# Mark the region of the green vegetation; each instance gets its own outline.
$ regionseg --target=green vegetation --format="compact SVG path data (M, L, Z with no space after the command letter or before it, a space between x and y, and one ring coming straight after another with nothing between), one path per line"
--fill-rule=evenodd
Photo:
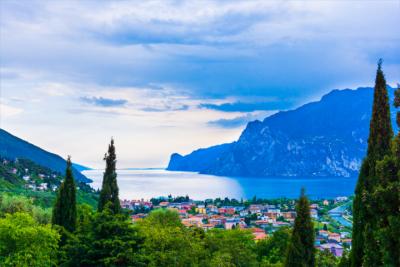
M111 138L111 142L108 148L108 152L105 156L104 160L106 161L106 167L103 178L102 188L100 194L98 206L98 211L102 211L107 203L110 202L110 207L112 211L116 214L120 212L121 208L119 200L119 191L117 182L116 163L116 156L115 151L114 140Z
M309 202L305 194L303 188L296 209L297 215L295 221L293 230L290 242L288 248L285 264L286 267L295 266L306 266L310 267L315 266L315 259L314 236L314 231L309 209Z
M68 157L67 164L65 180L61 184L58 191L57 196L53 210L52 224L58 225L63 227L67 230L71 232L75 231L76 223L76 218L77 214L76 209L76 188L74 178L72 174L71 163L70 157Z
M381 67L382 61L380 60L378 64L378 68L376 78L372 116L370 126L370 135L368 141L368 148L366 157L363 162L360 173L353 205L353 219L354 223L353 230L353 245L351 255L351 263L353 267L364 266L400 266L400 260L399 252L400 242L399 238L400 214L400 180L399 133L394 139L391 125L389 100L386 88L386 81ZM399 93L398 89L395 96L395 107L399 107Z
M55 265L57 261L56 254L58 245L59 235L56 230L52 229L49 225L41 225L36 221L27 213L17 212L13 214L6 214L6 218L0 218L0 262L2 262L2 266L35 266L39 267L46 266L51 266Z

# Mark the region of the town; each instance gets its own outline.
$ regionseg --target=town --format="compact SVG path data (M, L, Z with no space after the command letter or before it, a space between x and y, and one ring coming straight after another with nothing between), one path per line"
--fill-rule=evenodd
M296 204L295 200L287 199L267 200L254 198L251 200L219 199L208 199L204 201L192 201L188 196L172 198L170 195L168 198L154 198L150 200L120 200L121 207L129 211L132 221L136 222L146 217L152 210L159 209L167 209L174 210L179 214L182 224L188 227L199 227L206 231L210 229L215 228L230 230L235 229L247 229L251 231L256 242L260 240L268 238L271 234L280 228L285 227L292 227L296 216L295 208ZM351 248L351 213L350 206L352 200L347 197L338 197L332 200L311 200L310 213L313 220L316 233L315 247L321 251L328 250L334 255L338 257L342 256L343 252Z

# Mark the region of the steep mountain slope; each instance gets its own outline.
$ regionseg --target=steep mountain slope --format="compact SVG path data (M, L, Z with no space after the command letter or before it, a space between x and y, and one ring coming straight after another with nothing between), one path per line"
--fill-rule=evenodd
M212 154L212 157L208 157L207 151L215 147L196 151L186 156L172 155L167 170L173 170L198 171L202 173L229 176L258 176L262 177L275 176L342 176L347 177L357 175L362 159L365 155L372 105L373 88L360 88L356 90L335 90L322 97L320 101L310 103L291 111L280 112L260 121L250 122L242 133L238 141L223 145L224 149ZM388 88L390 96L393 99L393 88ZM201 158L201 166L197 166L197 158ZM394 123L394 111L392 107L393 121Z
M54 171L61 173L65 172L66 165L66 161L58 155L48 152L38 147L15 136L0 128L0 156L8 159L23 158L28 159L40 165L48 168ZM84 182L91 182L91 180L86 177L74 168L73 169L73 173L76 180Z

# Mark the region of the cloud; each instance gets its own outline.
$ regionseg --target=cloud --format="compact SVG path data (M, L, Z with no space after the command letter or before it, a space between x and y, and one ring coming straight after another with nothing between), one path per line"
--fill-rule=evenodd
M268 111L280 109L286 109L291 106L290 105L290 104L284 101L278 101L274 102L255 102L249 103L243 102L225 103L219 104L203 103L199 105L200 108L204 108L209 109L226 112L241 112L264 111Z
M104 107L120 107L125 106L125 105L128 101L124 99L114 99L99 97L81 97L80 100L85 103L97 106Z
M233 128L237 128L242 126L246 124L250 121L254 120L254 116L248 115L244 115L246 116L241 116L230 119L220 119L212 121L209 121L207 124L211 126L214 126L222 128L229 128L227 129Z
M184 111L189 109L189 106L187 105L183 105L175 107L170 106L160 107L147 107L141 108L142 111L149 112L158 112L175 111Z
M23 109L14 107L1 103L0 104L0 112L2 116L7 117L15 116L23 112Z

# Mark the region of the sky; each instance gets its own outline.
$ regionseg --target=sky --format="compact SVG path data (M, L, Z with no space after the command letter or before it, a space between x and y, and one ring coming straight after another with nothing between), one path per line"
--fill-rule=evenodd
M248 121L263 118L280 110L292 109L308 102L317 100L333 89L356 88L362 86L373 86L377 60L383 58L383 67L388 83L394 86L400 81L400 1L182 1L178 0L142 1L91 1L1 0L0 6L0 127L34 144L65 157L70 154L74 162L97 168L103 168L103 157L111 137L115 139L119 167L165 167L172 152L186 154L195 149L236 140Z

